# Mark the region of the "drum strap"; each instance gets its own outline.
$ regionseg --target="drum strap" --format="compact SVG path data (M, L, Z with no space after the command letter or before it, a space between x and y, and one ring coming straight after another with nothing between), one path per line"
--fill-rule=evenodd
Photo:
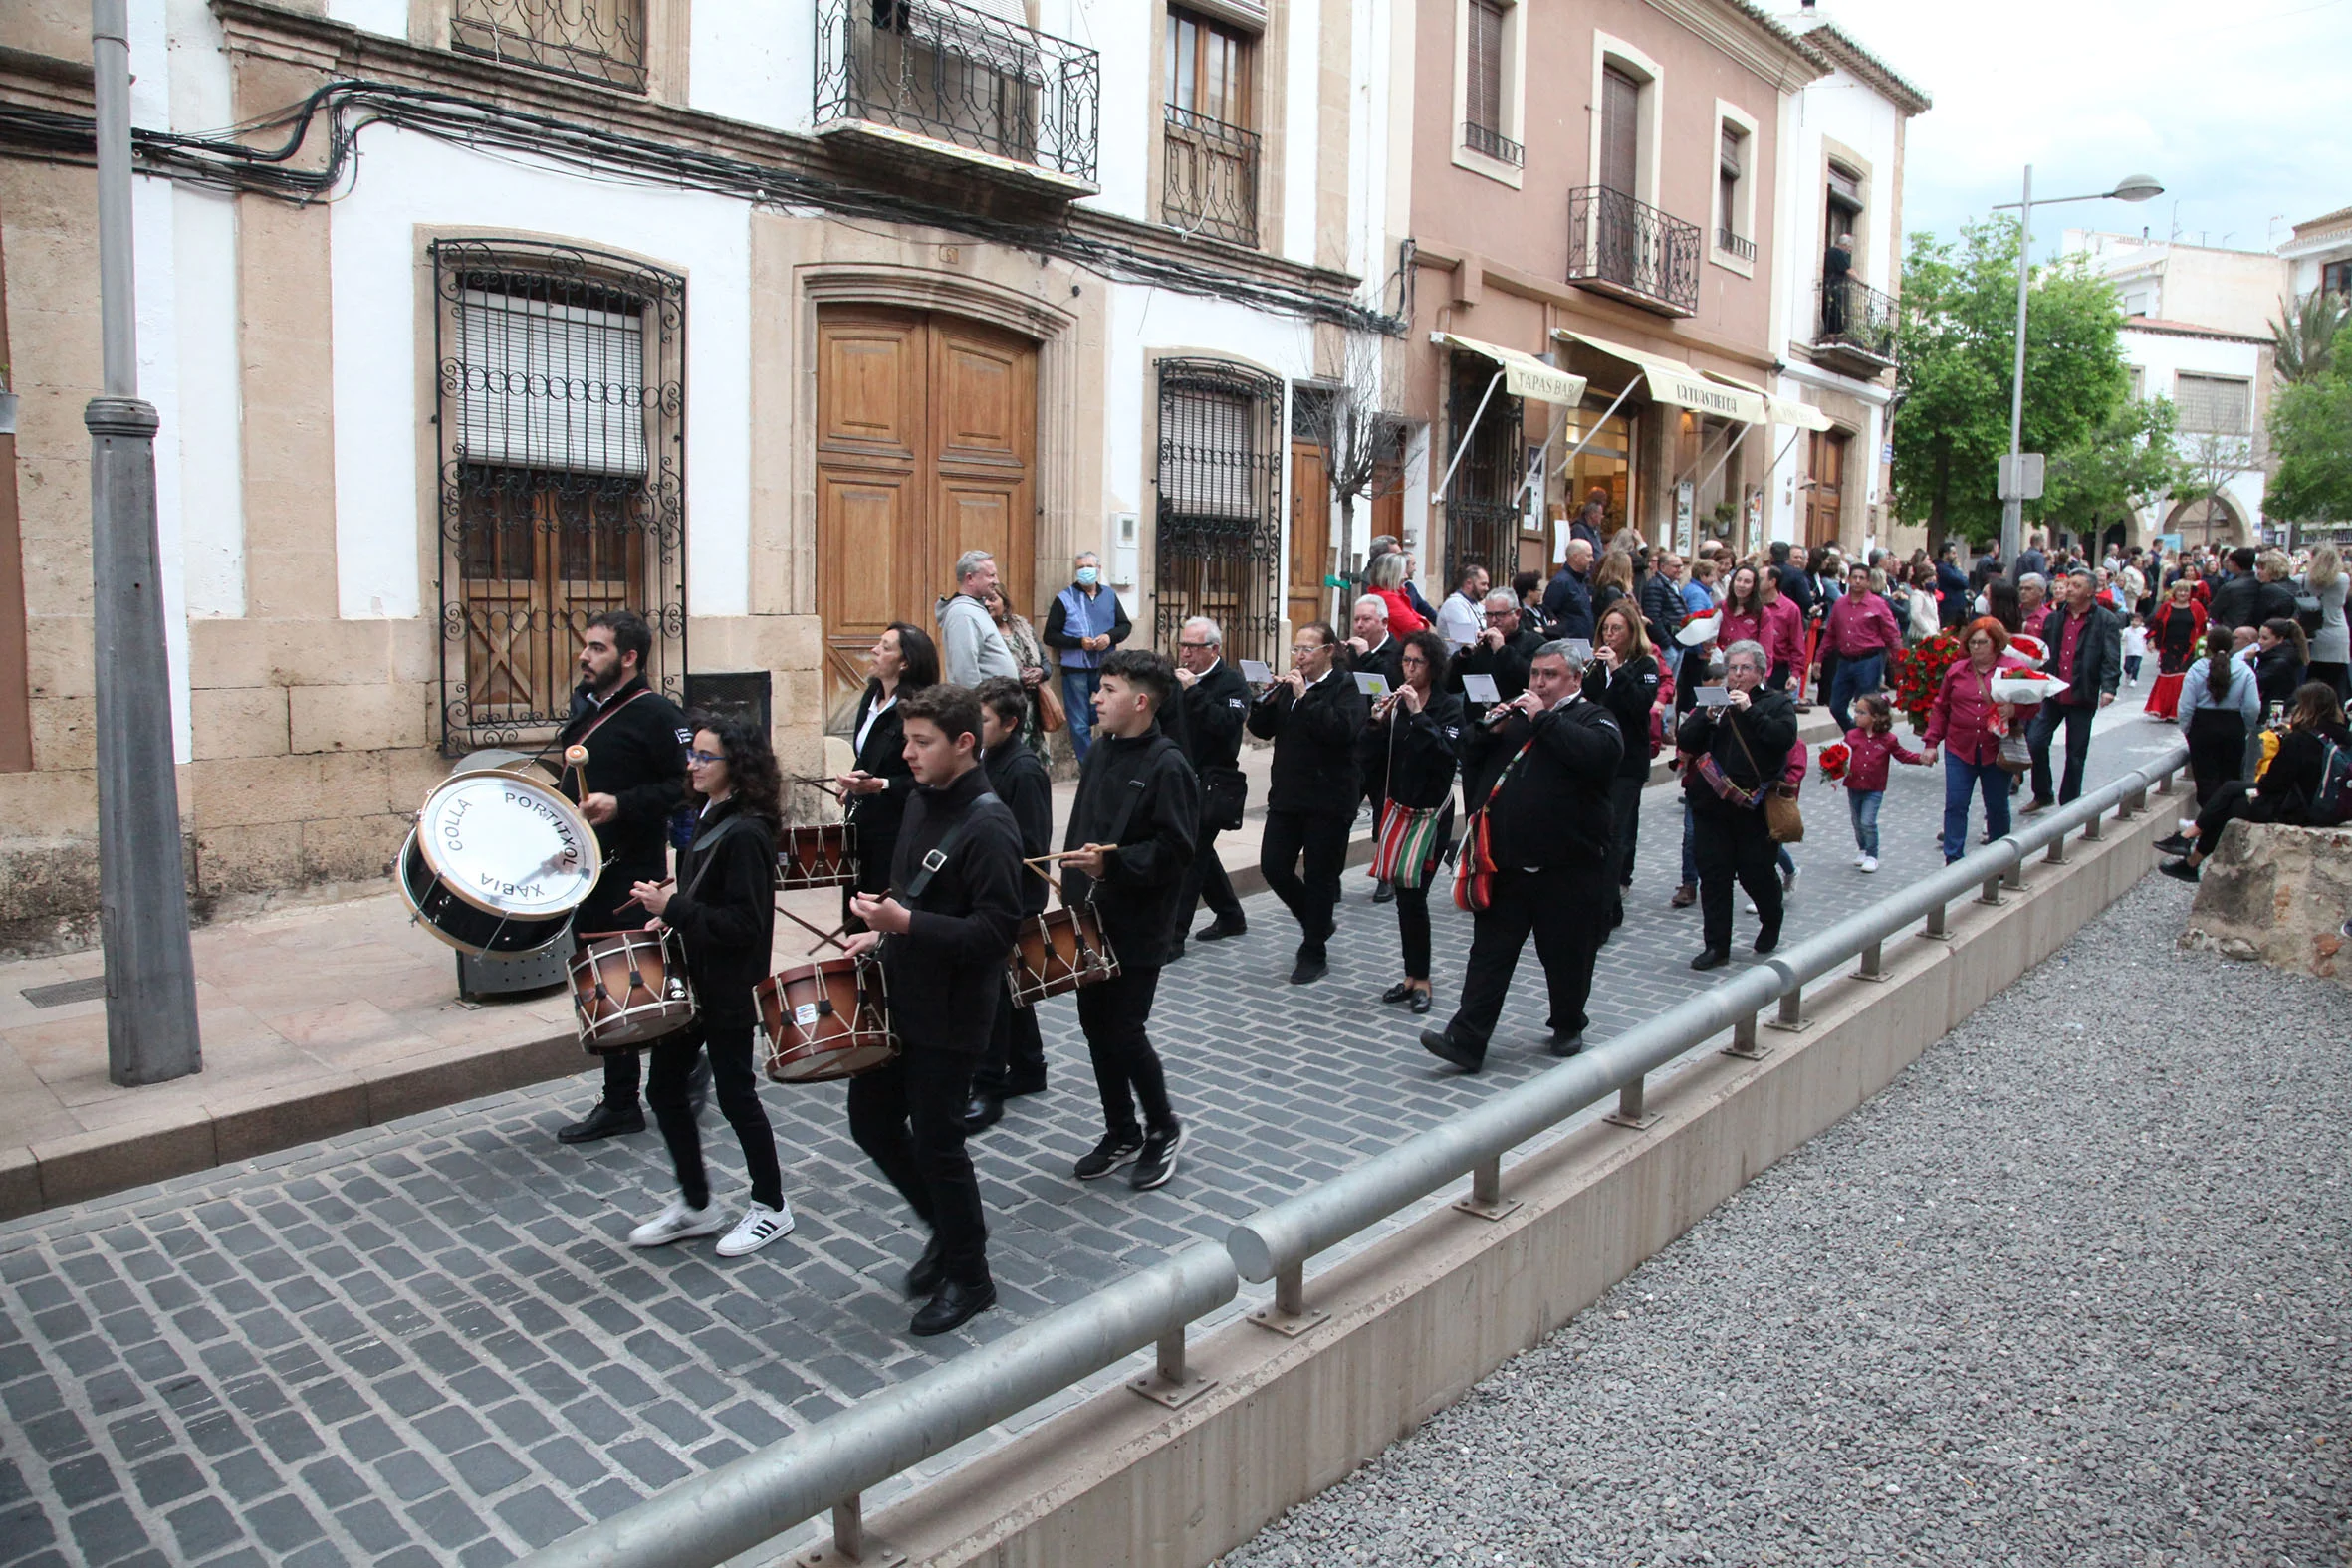
M921 898L934 876L945 867L952 853L965 837L971 818L968 810L966 815L953 824L937 845L922 856L904 891L904 901L910 905Z

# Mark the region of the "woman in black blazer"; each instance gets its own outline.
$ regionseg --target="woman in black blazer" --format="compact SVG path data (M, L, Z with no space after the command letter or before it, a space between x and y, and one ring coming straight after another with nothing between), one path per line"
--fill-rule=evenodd
M1405 637L1400 656L1401 686L1374 708L1356 746L1367 792L1381 802L1377 836L1391 811L1437 812L1413 861L1397 867L1394 890L1405 977L1382 994L1384 1004L1407 1004L1416 1015L1431 1010L1431 967L1430 882L1452 830L1453 790L1464 746L1465 717L1463 699L1436 684L1450 662L1446 642L1426 627Z
M1333 628L1317 620L1298 628L1293 648L1293 669L1256 700L1245 721L1250 734L1275 741L1260 865L1267 884L1298 920L1302 937L1291 978L1292 984L1309 984L1327 974L1327 941L1333 932L1348 839L1362 789L1354 743L1366 720L1368 702L1354 683Z
M900 696L938 683L940 665L935 645L927 633L908 623L892 622L871 649L872 675L856 709L854 770L836 779L857 834L857 878L853 887L843 891L843 921L850 933L866 927L848 911L851 893L879 894L887 890L893 851L914 780L903 755L904 734L896 704Z

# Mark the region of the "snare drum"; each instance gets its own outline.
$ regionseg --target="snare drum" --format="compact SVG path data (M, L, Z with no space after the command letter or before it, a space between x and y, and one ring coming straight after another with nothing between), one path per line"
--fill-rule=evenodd
M581 1043L588 1052L601 1054L642 1047L687 1027L695 1018L696 1007L682 945L675 930L656 933L640 930L586 934L569 966Z
M855 885L857 871L855 827L851 822L787 827L777 855L776 888L790 889Z
M457 772L429 794L396 862L399 890L417 920L442 942L473 956L517 954L539 948L561 937L572 914L595 887L603 863L594 832L576 806L543 779L496 767Z
M1008 979L1015 1005L1022 1008L1118 975L1117 960L1104 937L1094 908L1090 902L1078 906L1052 909L1023 923L1015 952L1008 961Z
M901 1045L890 1030L885 982L880 964L870 956L842 956L789 966L760 983L755 994L767 1046L765 1070L771 1080L788 1083L812 1083L854 1076L896 1058Z

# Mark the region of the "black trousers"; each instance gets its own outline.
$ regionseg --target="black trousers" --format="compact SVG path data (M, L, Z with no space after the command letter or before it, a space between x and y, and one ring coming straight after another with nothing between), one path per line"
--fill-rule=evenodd
M1694 856L1699 874L1705 947L1729 951L1733 929L1733 891L1735 880L1757 906L1760 920L1760 941L1776 941L1782 924L1783 904L1776 863L1778 851L1761 809L1700 809L1694 811Z
M899 1059L849 1080L847 1106L852 1137L940 1240L947 1279L976 1286L990 1279L986 1255L987 1230L977 1180L965 1145L964 1112L980 1053L942 1051L911 1043Z
M2063 769L2055 798L2061 803L2070 802L2080 795L2097 708L2095 701L2089 704L2066 704L2055 701L2044 702L2029 727L2027 739L2031 758L2031 784L2034 800L2051 799L2050 746L2061 723L2065 729Z
M974 1075L973 1093L1000 1100L1012 1094L1037 1092L1045 1086L1046 1066L1035 1007L1015 1008L1009 987L1000 990L988 1052Z
M1335 928L1334 921L1352 816L1269 809L1262 841L1261 870L1270 888L1297 920L1302 930L1301 953L1310 957L1323 958L1327 939ZM1297 873L1303 855L1303 878Z
M1446 1030L1455 1040L1482 1054L1494 1031L1522 951L1531 933L1548 988L1550 1029L1563 1036L1581 1033L1588 1023L1585 1008L1591 989L1595 957L1608 932L1609 898L1614 890L1607 863L1583 867L1497 871L1489 909L1476 913L1460 1005Z
M2242 716L2234 710L2199 709L2192 714L2186 731L2197 805L2203 810L2224 783L2242 779L2247 731ZM2205 673L2201 670L2192 673L2189 679L2205 680Z
M1394 906L1398 923L1404 971L1408 978L1427 982L1430 978L1432 938L1432 929L1429 911L1430 881L1425 881L1420 887L1410 888L1399 885L1394 887Z
M1238 924L1244 920L1244 914L1228 875L1214 849L1220 829L1204 829L1198 838L1193 858L1187 872L1185 890L1180 907L1180 927L1188 928L1197 906L1204 901L1211 912L1220 921Z
M2220 784L2198 813L2196 846L2201 854L2209 856L2218 849L2222 834L2230 822L2236 820L2265 822L2273 819L2269 797L2257 795L2249 799L2250 784L2242 780L2233 780Z
M1611 781L1610 796L1613 818L1613 867L1616 889L1629 888L1633 879L1640 828L1640 805L1647 779L1646 775L1637 778L1617 777ZM1621 905L1621 892L1612 891L1612 908Z
M697 1057L707 1049L711 1061L715 1099L742 1146L753 1200L776 1210L784 1207L779 1161L772 1130L759 1095L753 1059L753 1025L748 1017L739 1023L708 1022L652 1044L644 1096L668 1148L684 1200L697 1210L710 1204L710 1193L689 1086Z
M1154 968L1124 968L1118 976L1081 988L1075 994L1078 1018L1088 1046L1108 1133L1132 1137L1146 1129L1164 1131L1175 1125L1161 1063L1146 1031L1161 970Z

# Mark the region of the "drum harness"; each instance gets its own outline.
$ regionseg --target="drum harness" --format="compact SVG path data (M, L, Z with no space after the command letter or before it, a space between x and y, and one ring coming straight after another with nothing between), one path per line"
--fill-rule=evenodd
M717 848L730 834L748 821L747 817L737 816L724 823L713 836L702 860L692 878L677 896L691 897L713 862ZM633 951L629 955L628 985L631 994L647 991ZM594 988L594 996L607 1005L617 1008L622 1005L606 991L599 969Z

